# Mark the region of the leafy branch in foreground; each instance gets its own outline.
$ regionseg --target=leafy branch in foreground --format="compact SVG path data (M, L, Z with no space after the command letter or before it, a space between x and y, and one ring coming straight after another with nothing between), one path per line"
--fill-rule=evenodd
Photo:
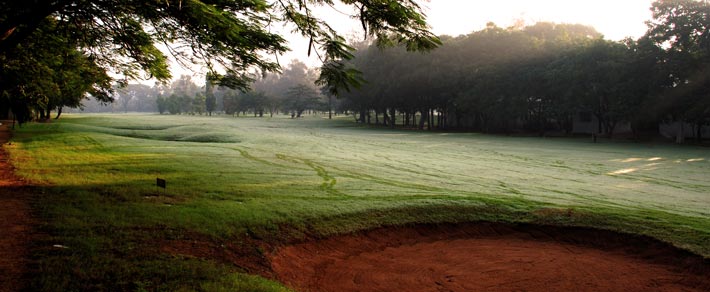
M295 30L310 39L309 50L320 54L319 47L326 50L323 54L331 58L322 59L346 59L348 48L338 40L343 38L326 22L314 16L312 8L316 6L335 5L333 0L279 0L272 3L262 0L126 0L36 0L32 1L4 1L0 9L0 54L4 54L20 45L48 17L57 19L58 29L67 31L80 48L104 68L124 75L128 78L151 77L164 81L171 79L166 57L157 46L162 45L181 65L204 65L220 84L245 90L250 82L248 71L255 69L266 72L279 71L280 65L266 56L288 51L283 36L268 29L273 23L282 22L294 24ZM381 45L404 43L408 49L424 51L432 49L441 43L430 31L421 8L415 1L379 0L340 0L343 4L353 8L355 18L359 19L368 36L376 37Z

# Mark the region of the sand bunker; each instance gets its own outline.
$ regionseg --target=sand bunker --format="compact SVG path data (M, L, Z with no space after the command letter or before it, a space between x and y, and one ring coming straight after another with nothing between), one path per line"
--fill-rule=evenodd
M707 260L676 249L649 238L628 236L600 230L520 225L515 226L487 223L379 229L362 233L303 243L280 248L271 257L272 268L280 280L298 291L580 291L710 291L710 265Z

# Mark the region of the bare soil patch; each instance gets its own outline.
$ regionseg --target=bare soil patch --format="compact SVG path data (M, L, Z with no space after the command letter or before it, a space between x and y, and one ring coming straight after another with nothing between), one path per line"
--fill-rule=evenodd
M29 192L25 183L19 178L14 175L14 169L9 161L9 157L4 148L0 146L0 291L18 291L24 288L27 266L28 250L31 242L32 220L29 203ZM11 136L6 121L0 121L0 145L7 144Z
M710 291L710 261L647 237L625 235L603 230L526 225L511 225L491 223L473 223L469 224L386 228L281 247L270 256L271 266L278 279L298 291L614 291Z

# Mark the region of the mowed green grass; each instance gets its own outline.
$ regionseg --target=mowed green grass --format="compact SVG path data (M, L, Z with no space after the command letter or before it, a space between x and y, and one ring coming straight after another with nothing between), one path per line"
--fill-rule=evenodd
M593 143L588 139L487 136L478 134L426 132L370 128L353 123L351 118L328 119L247 118L140 115L67 115L57 122L27 125L16 132L13 144L7 147L19 174L41 187L35 208L42 219L46 237L38 246L39 275L32 287L47 290L196 290L279 291L285 288L216 259L162 252L161 247L172 240L204 238L213 243L240 243L245 237L265 241L288 241L304 236L325 236L387 225L485 220L596 227L652 236L710 258L710 149L691 146L612 142ZM155 188L156 177L167 179L167 191ZM256 246L250 247L256 255L267 252Z

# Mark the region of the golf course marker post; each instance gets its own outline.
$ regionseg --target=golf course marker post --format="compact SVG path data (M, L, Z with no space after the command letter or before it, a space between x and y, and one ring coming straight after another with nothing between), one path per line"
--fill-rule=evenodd
M156 184L158 188L163 188L164 190L164 194L166 194L166 179L156 178Z

